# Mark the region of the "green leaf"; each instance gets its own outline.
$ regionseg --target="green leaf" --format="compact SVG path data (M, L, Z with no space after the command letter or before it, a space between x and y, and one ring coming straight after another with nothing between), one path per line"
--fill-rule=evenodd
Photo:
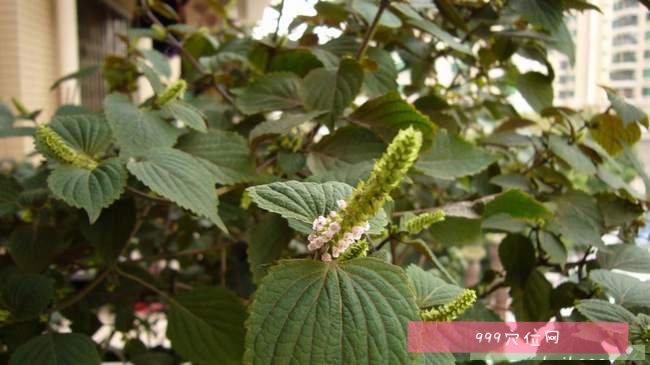
M549 224L548 229L559 234L575 243L589 245L602 246L602 241L601 237L604 232L603 223L603 219L595 199L585 193L576 191L572 191L557 197L554 201L556 206L555 211L555 216Z
M270 364L291 361L304 364L412 364L415 356L407 351L407 321L419 319L413 291L402 269L374 258L362 258L341 262L324 263L312 260L286 260L275 266L264 279L255 296L247 324L245 363Z
M500 258L507 273L506 281L522 289L527 281L530 272L535 268L536 259L535 250L531 241L526 237L519 234L510 234L501 242L498 249Z
M174 100L165 106L164 109L176 119L194 130L205 133L207 130L205 123L205 116L197 109L189 103L179 100Z
M608 245L606 250L599 250L597 256L597 260L601 268L606 269L615 269L633 272L650 274L650 252L648 249L631 244Z
M575 64L575 45L572 34L569 28L563 20L558 27L554 29L551 33L551 39L548 43L549 47L550 47L562 53L567 56L571 65L574 66Z
M424 18L412 6L413 2L408 3L392 3L391 6L396 9L406 17L409 24L432 35L452 49L466 55L473 56L469 46L462 44L459 40L432 21Z
M539 240L541 248L548 256L549 262L564 265L567 261L568 252L565 246L561 240L553 234L542 230L538 232L539 236Z
M130 101L126 95L117 94L113 94L106 97L104 101L104 106L106 118L116 140L117 144L120 148L120 154L127 157L134 156L142 156L148 150L152 148L167 147L171 147L175 142L179 132L170 124L164 121L157 112L140 110Z
M343 59L340 63L338 69L333 69L319 68L312 71L306 76L303 82L302 93L305 106L309 111L327 111L327 114L319 118L330 127L334 125L335 121L340 117L347 106L352 102L359 92L361 88L363 80L363 70L357 62L351 59Z
M16 212L19 208L18 202L18 198L20 194L23 189L13 177L5 175L0 175L0 217L9 214Z
M590 271L590 278L604 288L607 294L611 295L617 304L628 307L643 306L650 307L650 283L646 282L642 282L638 279L625 274L598 269Z
M590 175L596 174L596 168L593 162L574 144L570 144L563 138L557 135L553 134L549 136L549 147L552 152L566 162L571 167L577 171Z
M364 181L368 178L373 167L373 163L371 161L359 162L361 163L351 164L343 163L339 166L321 171L317 174L311 176L307 178L307 181L323 183L329 181L336 181L345 183L351 186L356 186L360 181Z
M554 314L552 310L550 300L553 288L551 284L545 277L543 273L536 268L528 275L523 288L511 288L511 294L513 299L512 308L518 322L519 321L544 322L549 320Z
M42 364L45 365L69 365L73 364L94 365L99 365L101 361L97 351L95 343L91 339L85 335L74 333L67 333L63 334L55 333L49 333L32 339L18 348L10 359L9 365Z
M54 281L39 274L25 274L17 272L12 272L2 277L1 283L1 289L0 306L5 308L11 312L12 319L16 321L24 321L34 319L46 310L54 295Z
M334 133L326 136L314 146L308 156L307 164L310 170L316 174L321 174L328 171L346 166L363 162L370 162L375 159L380 157L382 153L386 150L386 144L373 133L363 128L350 126L337 129Z
M429 231L432 237L434 243L442 245L446 247L455 246L460 246L478 244L482 243L481 220L462 217L447 216L443 221L434 224L430 227Z
M148 151L141 160L132 160L126 165L129 171L154 192L171 200L180 206L210 220L226 233L227 229L218 214L218 198L215 188L215 179L212 173L196 159L187 153L171 148L156 148Z
M529 195L517 189L512 189L498 195L494 199L487 203L483 216L488 217L498 214L507 214L514 218L520 219L533 222L550 218L552 214L544 205Z
M199 133L195 132L184 135L179 140L177 148L199 159L206 168L212 173L215 178L217 183L227 185L251 181L256 178L255 164L249 148L246 139L237 133L224 131L215 129L210 129L205 133Z
M268 72L292 72L301 77L303 77L315 68L323 67L322 62L313 54L309 50L301 49L293 49L291 50L281 51L272 58L268 67Z
M10 238L8 245L9 252L17 266L22 270L26 272L38 273L43 271L51 264L53 260L66 246L54 229L47 227L40 227L28 225L24 225L16 228Z
M95 223L91 225L85 225L81 227L81 231L90 244L93 245L98 256L105 264L110 265L115 263L119 255L131 236L136 220L136 207L133 199L123 199L116 202L108 208L103 210L101 214Z
M366 57L377 65L377 70L371 70L365 69L364 72L363 88L369 97L378 97L397 90L397 86L398 71L390 54L382 49L376 48L371 48L366 51Z
M312 112L291 114L287 113L283 114L278 120L267 120L255 126L251 131L248 139L252 141L260 137L273 134L284 134L289 133L292 129L312 120L325 112L317 111Z
M517 74L514 80L515 86L527 102L535 112L539 113L546 108L552 106L553 102L553 94L552 79L538 72L531 71L523 74Z
M315 183L311 182L287 181L249 187L247 190L252 200L262 209L279 214L291 222L296 221L303 224L291 224L294 228L309 234L312 230L311 226L315 218L328 215L330 211L337 210L336 200L345 199L352 193L352 187L346 184L338 182ZM375 217L370 220L370 233L378 233L387 223L387 218L385 213L382 209Z
M349 116L352 119L367 127L380 136L387 142L390 142L400 130L411 126L422 133L425 146L429 145L437 128L426 116L421 113L410 104L403 100L398 93L392 92L383 96L370 100L365 103Z
M148 62L150 62L154 69L159 73L168 78L171 76L171 68L168 60L166 56L159 52L154 49L140 49L138 50Z
M442 279L431 272L424 270L418 266L412 264L407 267L406 272L410 279L415 289L417 306L421 309L429 308L433 306L446 304L451 302L463 292L463 288L453 285L447 283Z
M283 72L266 74L258 79L243 90L236 100L236 104L241 111L246 114L254 114L268 111L289 109L297 107L302 104L300 97L301 80L297 75L292 73Z
M121 160L116 158L102 161L93 171L69 165L62 165L55 168L48 179L48 185L55 196L72 206L85 209L91 223L95 222L99 216L102 209L109 206L120 197L126 185L127 173Z
M609 303L608 301L596 299L585 299L587 300L582 300L576 305L576 309L583 315L593 322L623 322L634 323L635 319L635 315L619 305Z
M440 130L436 134L434 138L432 147L422 153L416 164L416 168L428 176L450 180L456 178L479 173L495 161L495 157L483 149L479 148L455 135L449 134L444 130Z
M563 18L563 5L561 1L553 0L514 0L509 3L514 9L516 13L521 14L524 19L533 24L541 26L550 31L554 30L561 25Z
M598 114L591 119L590 126L590 131L591 135L606 151L612 155L616 155L622 151L628 146L635 144L641 138L641 131L638 124L634 123L625 126L621 118L611 114Z
M112 136L111 131L103 117L99 114L71 114L66 115L61 115L54 117L48 126L62 137L69 146L90 156L94 157L104 153L112 140Z
M11 128L12 127L14 123L16 118L14 116L10 108L5 103L1 102L0 103L0 130L5 129Z
M184 358L194 363L211 364L241 364L241 358L244 351L244 321L246 316L245 309L239 298L225 289L217 287L195 289L191 291L179 293L171 303L168 315L167 337L170 339L173 349Z
M372 23L378 11L378 6L375 2L368 0L352 0L351 5L352 9L362 17L368 24ZM379 20L379 25L389 28L397 28L401 27L402 23L399 17L393 14L390 10L386 9L382 14Z
M260 283L261 279L266 275L268 267L272 265L276 259L280 258L293 237L293 233L286 221L279 216L273 214L265 216L263 220L252 226L250 230L248 243L247 258L253 277L254 283Z
M612 107L621 119L624 126L628 126L631 123L638 122L648 126L648 119L646 113L635 105L629 103L624 97L619 95L614 89L608 87L600 86L606 91L607 97Z

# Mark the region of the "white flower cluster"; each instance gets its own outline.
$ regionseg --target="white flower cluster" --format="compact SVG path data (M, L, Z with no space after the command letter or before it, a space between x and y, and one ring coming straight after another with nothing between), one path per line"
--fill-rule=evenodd
M315 251L320 249L327 244L331 242L335 235L340 232L341 226L338 215L336 211L331 211L327 217L319 216L314 220L312 228L315 232L308 236L309 245L307 246L310 251ZM340 239L332 246L332 253L325 252L321 255L321 259L326 262L330 261L346 251L348 247L360 239L364 233L368 231L370 227L368 221L361 225L353 227L350 232L344 233ZM339 209L344 209L348 206L345 200L338 200L337 205Z

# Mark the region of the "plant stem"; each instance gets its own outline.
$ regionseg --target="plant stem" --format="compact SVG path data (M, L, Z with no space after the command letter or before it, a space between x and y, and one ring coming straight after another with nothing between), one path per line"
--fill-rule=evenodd
M103 281L110 273L111 269L110 268L105 270L95 277L95 279L86 286L84 288L67 299L59 303L56 307L52 309L49 313L60 311L69 307L76 303L82 299L87 295Z
M150 195L133 187L128 186L127 185L126 190L136 196L140 197L156 202L164 204L169 204L172 202L168 200L163 198L159 198Z
M221 85L216 83L211 72L204 67L193 55L186 50L181 42L169 32L166 32L166 41L171 45L180 50L183 55L194 67L201 74L210 77L211 82L215 89L220 95L220 96L239 111L233 99ZM165 28L165 26L156 16L147 5L146 0L140 0L141 7L151 22Z
M114 269L119 275L124 277L139 284L148 289L154 292L172 304L177 306L182 307L175 299L165 292L150 284L142 279L138 277L121 270L119 267L115 266Z
M276 27L273 36L273 41L276 45L277 47L277 40L280 26L280 22L282 18L283 14L284 6L284 0L282 0L279 6L279 11L278 18L276 23Z
M365 35L362 43L356 54L355 58L360 61L364 55L367 49L370 42L374 36L378 27L380 19L383 13L389 5L389 0L381 0L379 5L378 10L368 30Z

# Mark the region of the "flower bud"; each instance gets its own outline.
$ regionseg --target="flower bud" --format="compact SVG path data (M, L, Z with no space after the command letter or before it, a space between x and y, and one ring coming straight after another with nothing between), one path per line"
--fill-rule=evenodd
M39 125L36 130L36 137L38 141L44 145L60 160L74 166L88 170L93 170L98 166L98 162L84 153L77 151L66 143L64 139L57 133L49 127L44 125Z

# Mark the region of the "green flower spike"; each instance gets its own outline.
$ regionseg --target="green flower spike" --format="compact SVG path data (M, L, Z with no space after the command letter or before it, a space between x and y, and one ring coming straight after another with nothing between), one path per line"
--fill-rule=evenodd
M421 214L409 219L405 223L405 229L409 234L414 235L419 233L428 228L435 223L445 220L445 214L443 210L438 210L434 212L429 212Z
M36 138L52 152L56 157L62 161L77 167L88 170L93 170L98 166L98 162L84 153L79 152L67 144L63 138L56 132L49 127L44 125L39 125L36 130Z
M387 150L375 164L368 180L359 183L347 201L346 207L339 212L341 228L338 234L332 239L337 243L346 233L351 231L356 226L362 226L382 208L388 198L391 191L396 188L404 176L417 159L422 143L422 133L410 127L399 132L388 147Z
M425 321L452 321L473 305L477 299L476 293L470 289L465 289L458 297L451 302L447 304L429 309L430 310L421 311L420 316Z
M361 240L355 244L350 247L341 254L339 260L350 260L355 258L366 257L369 247L369 243L365 240Z
M350 196L349 201L341 200L337 201L338 210L330 212L328 216L318 216L313 223L313 233L308 236L308 250L313 251L321 250L322 261L331 261L347 251L351 253L344 255L348 259L367 255L368 243L361 244L360 239L370 228L368 220L376 214L382 208L390 193L399 183L417 158L422 144L422 134L418 131L410 127L399 132L380 159L375 164L368 180L364 182L359 183ZM331 254L327 251L331 248Z
M186 90L187 84L185 80L181 79L174 82L167 87L161 94L157 96L156 101L156 105L162 107L166 106L170 102L182 97Z

